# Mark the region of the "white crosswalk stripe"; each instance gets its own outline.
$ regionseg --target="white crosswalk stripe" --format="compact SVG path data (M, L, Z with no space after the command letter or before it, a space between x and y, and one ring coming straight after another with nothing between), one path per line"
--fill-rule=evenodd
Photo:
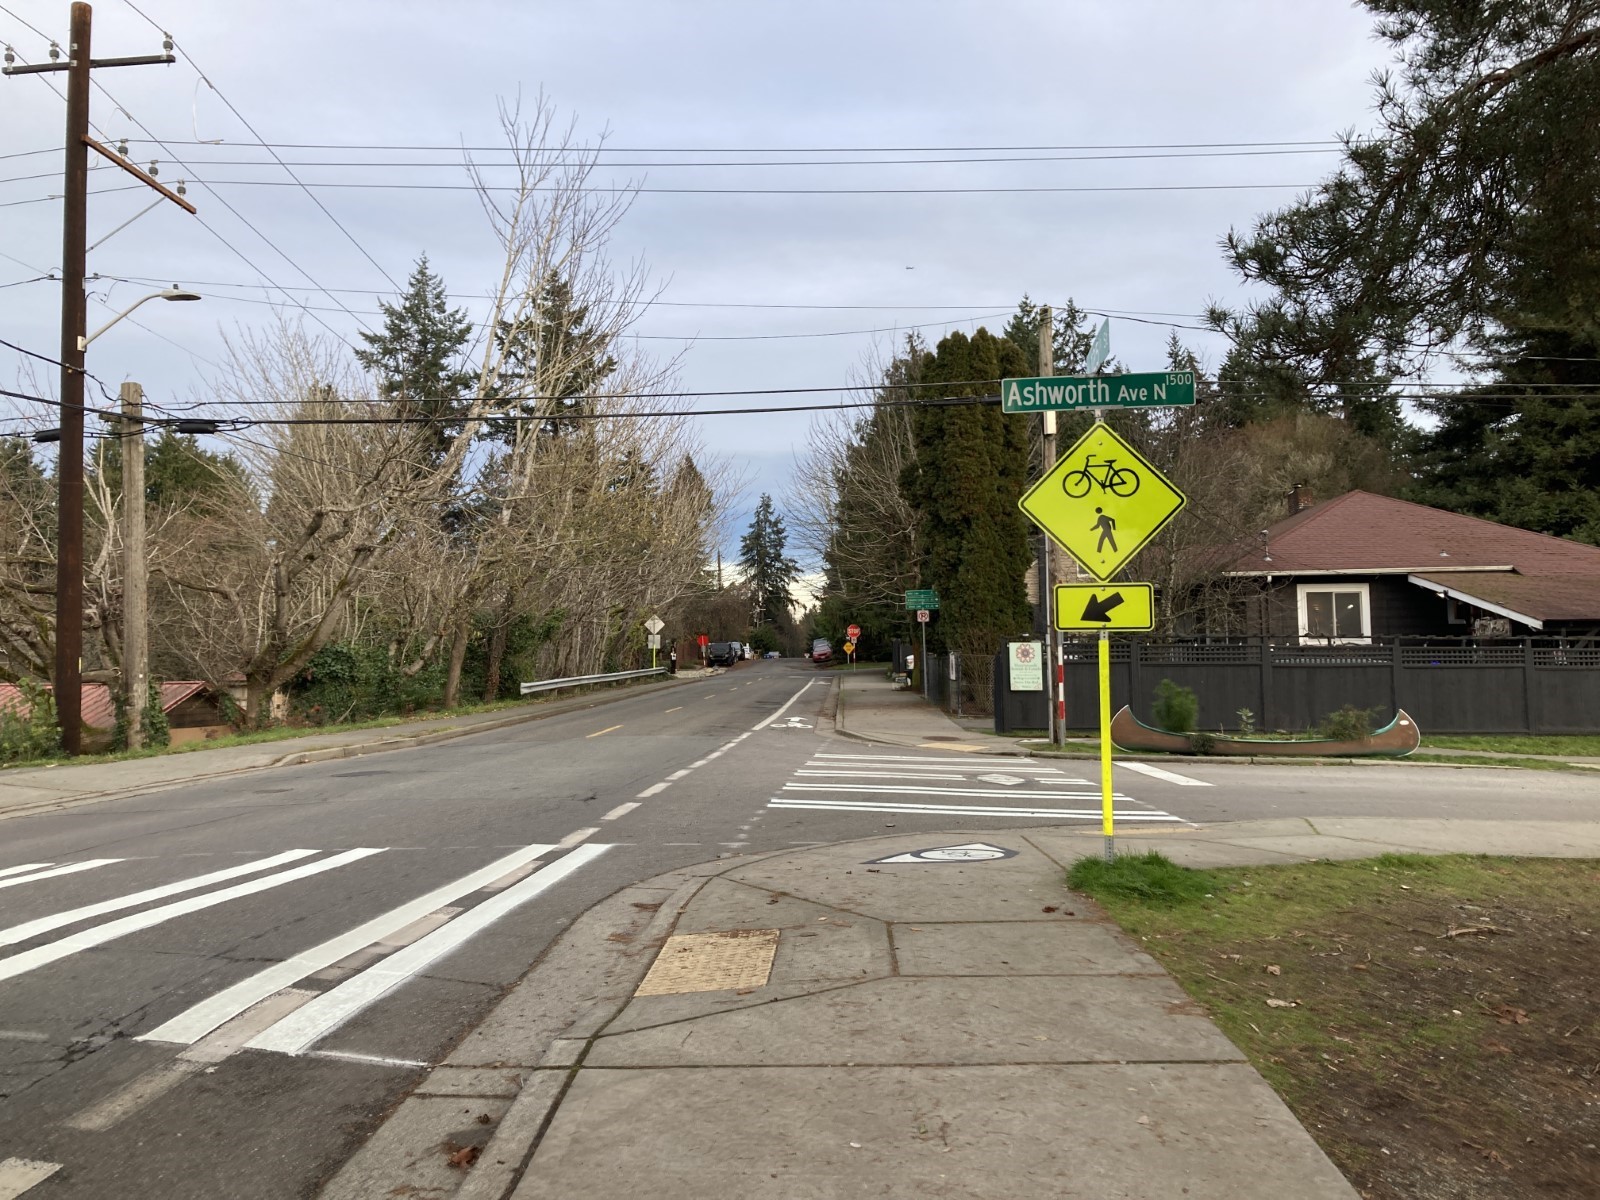
M56 866L24 875L12 875L6 878L0 879L0 888L7 888L18 885L82 872L125 861L119 858L103 858Z
M238 885L192 897L83 930L60 939L0 960L0 981L7 980L107 942L193 912L329 870L381 852L382 848L357 848Z
M975 818L1017 818L1038 821L1098 821L1102 819L1100 788L1087 779L1066 774L1058 766L1033 760L988 757L957 759L922 755L817 753L793 774L767 806L774 810L870 813ZM1182 819L1117 790L1113 793L1114 819L1127 822L1186 823ZM1076 800L1083 807L1066 807Z

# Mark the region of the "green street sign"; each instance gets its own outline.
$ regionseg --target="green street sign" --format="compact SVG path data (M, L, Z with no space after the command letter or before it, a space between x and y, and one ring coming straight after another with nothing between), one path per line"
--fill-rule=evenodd
M1040 377L1004 379L1001 386L1002 408L1005 413L1026 413L1049 410L1191 406L1195 403L1195 377L1193 371L1179 371L1120 375Z
M932 589L906 590L905 597L905 609L910 610L936 610L940 608L938 593Z

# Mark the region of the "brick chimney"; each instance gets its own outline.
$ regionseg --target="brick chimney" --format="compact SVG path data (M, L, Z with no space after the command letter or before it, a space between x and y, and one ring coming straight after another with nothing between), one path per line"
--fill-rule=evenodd
M1288 515L1292 516L1313 506L1315 502L1313 494L1306 484L1293 484L1288 496Z

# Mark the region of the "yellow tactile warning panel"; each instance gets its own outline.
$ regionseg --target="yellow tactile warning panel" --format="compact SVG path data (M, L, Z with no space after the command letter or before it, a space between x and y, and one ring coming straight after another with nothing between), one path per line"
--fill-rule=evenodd
M731 989L751 989L766 986L779 939L779 931L775 929L756 929L700 934L677 935L668 938L652 967L636 991L637 996L664 995Z

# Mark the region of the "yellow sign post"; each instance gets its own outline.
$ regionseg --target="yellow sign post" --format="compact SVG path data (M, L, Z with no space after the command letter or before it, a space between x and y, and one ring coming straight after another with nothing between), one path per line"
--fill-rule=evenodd
M1097 411L1097 422L1018 501L1023 512L1075 558L1101 585L1062 585L1054 588L1056 630L1099 630L1098 667L1102 819L1106 862L1114 861L1114 825L1111 742L1110 629L1147 630L1153 628L1153 584L1141 583L1109 585L1108 581L1148 544L1187 503L1187 497L1157 470L1135 447L1106 425Z
M1147 631L1154 629L1154 585L1149 583L1119 583L1115 584L1078 584L1056 585L1054 621L1055 629L1063 631L1106 630Z
M1107 581L1132 559L1184 506L1188 499L1133 447L1106 424L1096 424L1018 501L1022 511L1074 557L1096 580Z

